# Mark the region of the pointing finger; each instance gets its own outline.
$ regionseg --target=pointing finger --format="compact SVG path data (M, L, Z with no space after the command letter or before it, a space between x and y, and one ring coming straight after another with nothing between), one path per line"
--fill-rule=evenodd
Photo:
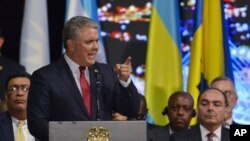
M124 64L129 65L131 64L131 61L132 59L130 55L126 60Z

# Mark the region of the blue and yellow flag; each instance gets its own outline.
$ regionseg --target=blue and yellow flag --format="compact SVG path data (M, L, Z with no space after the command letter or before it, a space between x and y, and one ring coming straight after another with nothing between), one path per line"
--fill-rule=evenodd
M162 115L162 112L167 103L169 96L174 92L178 90L182 90L182 76L181 57L180 42L179 19L179 5L178 1L174 0L153 0L153 6L151 18L149 36L149 40L147 52L146 65L146 95L147 103L149 111L149 119L153 120L148 122L160 125L164 125L168 123L167 117Z
M198 0L196 4L196 9L194 23L194 35L191 47L190 67L189 71L188 86L188 90L193 96L195 103L195 109L197 106L197 98L200 92L205 89L209 86L213 79L219 76L227 76L232 78L231 60L230 53L228 46L228 41L226 37L226 31L224 25L223 1L219 0ZM192 124L196 123L192 120Z

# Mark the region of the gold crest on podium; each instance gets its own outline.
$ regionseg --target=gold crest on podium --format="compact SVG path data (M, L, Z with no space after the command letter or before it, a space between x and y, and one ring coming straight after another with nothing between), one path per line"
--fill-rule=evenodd
M87 141L109 141L110 135L109 131L106 129L102 127L94 127L90 129L87 134Z

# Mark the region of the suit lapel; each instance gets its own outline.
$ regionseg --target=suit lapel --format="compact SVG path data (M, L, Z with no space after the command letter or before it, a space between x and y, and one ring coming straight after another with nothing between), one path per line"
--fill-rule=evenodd
M165 131L163 132L166 132L161 134L166 134L166 138L170 138L170 125L169 124L163 128L165 128Z
M59 75L60 75L60 78L62 78L62 82L64 82L68 87L68 89L70 89L72 94L79 106L83 111L83 112L86 116L87 118L88 116L87 111L84 104L83 103L82 97L78 87L77 86L76 82L75 81L74 77L71 70L70 69L64 58L63 58L61 62L62 62L61 67Z
M97 94L95 86L96 79L94 73L94 67L89 67L89 76L90 82L91 98L91 110L92 112L91 119L94 120L97 118Z
M226 141L230 140L230 136L229 138L230 134L229 136L229 130L223 127L222 127L221 131L222 129L221 134L221 141Z
M194 126L190 129L188 136L188 141L202 141L200 127L199 129L199 124Z
M8 141L14 141L13 129L12 124L11 118L9 114L6 112L5 112L0 119L0 133L1 131L0 135L2 134L1 140L2 139Z

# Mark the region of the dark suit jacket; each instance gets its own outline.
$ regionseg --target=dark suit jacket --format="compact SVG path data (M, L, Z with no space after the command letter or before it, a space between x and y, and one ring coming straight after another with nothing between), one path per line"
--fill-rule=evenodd
M11 116L6 112L2 112L4 113L0 113L0 141L14 141L14 137L12 123Z
M7 112L4 112L0 113L0 141L14 141L14 136L12 122L10 114ZM36 141L38 141L37 139Z
M170 135L170 129L169 124L165 126L157 126L153 128L148 129L148 141L169 141Z
M179 132L177 132L171 135L170 137L170 141L202 141L200 128L198 123L198 125L196 125L187 130ZM221 141L230 141L230 137L229 130L223 127L222 128L221 137Z
M0 100L3 101L4 99L4 93L5 83L7 79L9 76L10 75L17 72L24 71L25 71L25 68L17 63L11 60L0 55L0 69L1 67L0 72Z
M92 113L91 117L88 116L82 98L81 94L78 88L72 73L68 65L63 57L56 62L42 68L36 71L32 74L30 91L28 97L28 126L31 133L37 138L44 140L48 140L48 121L93 121L97 120L97 92L95 86L95 81L94 70L96 67L100 71L102 78L102 84L100 96L100 120L112 120L112 111L118 112L131 117L135 117L138 112L139 106L138 92L133 83L132 83L125 89L119 82L117 76L113 71L112 67L106 64L97 63L91 67L89 67L90 82L91 92L91 97Z

